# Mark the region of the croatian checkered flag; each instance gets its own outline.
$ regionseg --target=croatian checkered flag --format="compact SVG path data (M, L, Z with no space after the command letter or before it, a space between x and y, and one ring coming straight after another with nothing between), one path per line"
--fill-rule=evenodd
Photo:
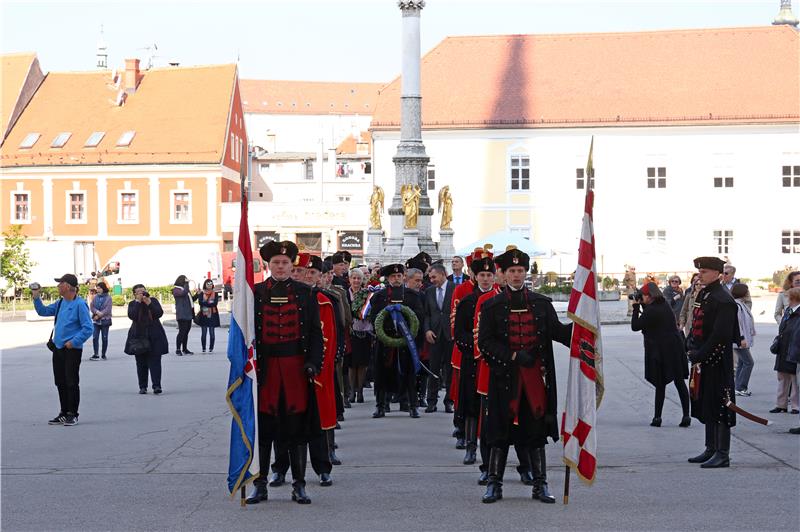
M581 237L578 256L578 264L568 307L567 315L574 322L570 348L570 361L565 408L562 419L563 459L568 468L574 469L583 482L591 484L595 477L597 459L596 410L601 401L604 389L603 385L599 307L597 297L597 281L595 243L593 225L593 208L594 194L591 186L593 174L592 156L593 144L592 138L586 172L586 195ZM568 480L565 484L565 503L568 499Z

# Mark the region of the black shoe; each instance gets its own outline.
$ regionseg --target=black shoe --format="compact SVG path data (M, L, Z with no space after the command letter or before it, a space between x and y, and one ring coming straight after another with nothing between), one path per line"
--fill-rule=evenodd
M432 413L437 411L437 407L434 403L433 405L428 404L430 405L426 407L425 412L426 413Z
M691 423L691 419L690 416L683 416L681 422L679 423L679 427L689 427Z
M344 421L344 417L342 413L338 413L340 414L337 414L337 427L335 428L339 429L342 427L338 426L338 422Z
M785 413L787 412L787 408L775 407L768 412L771 413Z
M272 476L269 482L269 487L277 487L282 486L285 482L285 474L282 474L275 472Z
M482 471L479 477L478 481L478 485L486 485L488 484L489 476L488 471Z
M466 449L466 443L464 438L462 437L461 437L457 439L456 443L455 448L461 450Z
M333 483L331 477L329 473L322 473L320 476L320 486L325 487L331 486Z
M349 399L347 398L345 398L343 402L343 404L344 408L348 409L351 408L351 403Z
M334 428L336 430L341 430L341 426L338 421L337 422ZM343 418L342 419L343 421Z
M193 355L195 354L187 349L186 348L183 352L184 355Z
M427 408L428 406L426 399L421 397L418 401L418 406L421 408Z
M792 428L787 431L791 434L795 434L796 435L800 434L800 427L796 427L798 428Z
M182 356L182 352L180 350L176 350L176 353L174 353L178 356Z
M268 500L268 495L267 486L261 483L254 485L253 489L244 502L247 504L257 504L263 501Z
M63 425L66 418L65 414L60 414L57 415L57 416L50 420L48 422L49 425Z
M78 424L78 421L77 416L73 415L67 414L63 423L64 426L73 426Z
M365 382L363 386L363 388L370 389L372 389L372 384L369 382Z
M101 358L96 354L91 357L90 356L90 360L98 360Z
M654 417L651 422L650 425L650 426L655 427L660 427L662 423L662 419L659 417Z
M107 356L105 355L103 355L101 356L102 360L107 360Z
M385 411L383 407L379 406L378 406L373 413L372 417L375 418L381 418L385 417Z
M497 501L502 499L502 484L498 482L489 481L487 485L487 489L485 493L482 498L482 503L493 503Z
M416 407L412 407L411 409L410 407L409 413L411 418L418 418L421 416L420 415L417 408Z
M474 444L467 446L466 454L463 460L463 465L471 465L476 463L476 449Z
M536 482L532 490L532 498L540 501L547 504L554 504L556 501L555 497L550 494L549 490L548 485L546 481L542 481L540 482Z
M147 394L147 389L145 388L140 388L139 390L139 394Z
M800 410L796 409L793 409L789 412L794 415L800 414Z
M702 463L700 467L703 468L725 468L729 467L730 463L728 452L716 451L710 459Z
M356 397L356 402L359 403L364 403L364 398L363 391L358 391Z
M453 405L449 403L445 403L445 412L448 413L452 413L454 412L453 407Z
M329 455L329 459L332 465L337 465L335 466L342 465L342 463L340 459L338 459L338 458L334 451L332 450Z
M533 486L534 484L534 480L531 471L527 470L522 470L524 471L519 472L520 476L520 481L525 485Z
M458 438L461 437L461 431L459 428L455 428L452 433L452 437L454 438Z
M707 448L704 452L697 456L688 459L688 463L703 463L710 459L716 452L712 449Z
M162 391L161 387L153 387L153 393L156 394L161 394L162 392Z
M297 502L299 504L310 504L311 500L308 496L305 491L305 486L298 483L294 483L291 496L293 501Z
M547 504L555 504L555 497L550 494L547 481L546 453L543 447L539 447L530 450L531 467L533 476L532 498Z

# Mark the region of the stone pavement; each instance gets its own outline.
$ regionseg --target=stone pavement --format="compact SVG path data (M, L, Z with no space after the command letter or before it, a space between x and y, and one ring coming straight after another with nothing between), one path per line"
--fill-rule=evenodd
M76 427L48 426L46 421L58 412L46 342L49 323L0 323L2 355L2 530L504 530L557 529L577 530L796 530L800 517L796 496L800 487L799 438L785 432L798 424L798 416L765 413L774 405L775 377L767 347L775 325L759 325L751 390L754 396L740 400L742 406L775 422L767 428L741 419L733 432L731 469L707 471L685 461L702 449L703 429L698 423L682 430L676 394L670 388L662 428L651 428L653 389L643 381L642 337L622 325L604 327L606 395L599 412L599 471L593 487L584 486L573 474L570 505L545 505L530 499L530 488L521 485L513 470L514 452L510 455L503 500L490 506L479 503L484 489L476 484L477 467L460 465L464 452L454 449L450 417L440 412L414 420L395 410L384 419L372 420L370 402L347 410L343 430L336 432L344 465L333 469L334 486L320 488L310 468L307 476L313 504L304 508L291 502L288 487L270 489L270 502L243 509L225 492L230 419L224 396L229 366L224 354L227 331L219 331L216 354L164 358L163 396L139 395L133 359L121 353L128 323L118 318L111 334L110 360L103 362L84 361L81 373L81 421ZM561 494L565 470L559 460L560 444L547 447L551 491ZM563 403L567 359L565 347L557 346L559 400ZM199 333L195 328L190 335L190 348L199 353ZM172 344L175 330L167 330Z

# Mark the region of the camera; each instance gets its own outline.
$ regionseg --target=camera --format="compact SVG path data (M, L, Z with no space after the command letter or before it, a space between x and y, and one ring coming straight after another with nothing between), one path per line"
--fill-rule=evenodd
M643 299L643 295L641 289L638 289L633 292L635 293L630 294L627 296L629 300L637 302L641 302Z
M41 289L41 285L39 284L40 283L34 282L29 285L29 289L34 290L39 290Z
M150 297L150 294L146 291L145 291L141 294L145 297Z

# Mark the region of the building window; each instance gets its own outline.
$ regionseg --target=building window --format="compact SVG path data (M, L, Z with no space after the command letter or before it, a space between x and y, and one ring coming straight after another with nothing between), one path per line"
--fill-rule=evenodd
M235 160L236 156L235 155L235 138L233 133L231 131L230 136L230 144L229 142L230 148L230 158L234 160Z
M306 250L311 251L321 251L322 249L321 243L322 237L322 233L317 232L315 233L296 233L297 242L298 246L302 245Z
M31 222L30 209L30 193L26 191L21 191L13 191L11 196L12 208L11 207L12 216L11 223L16 224L26 224Z
M515 155L510 158L511 174L511 190L530 190L530 161L528 156Z
M352 197L351 195L338 195L337 197L339 202L350 202Z
M223 252L232 252L234 251L233 244L233 240L229 240L225 239L227 240L223 240Z
M172 215L171 219L171 223L191 223L191 193L188 191L171 191L171 211Z
M581 190L585 189L586 183L585 172L585 168L576 168L576 188ZM591 174L589 177L589 188L593 190L595 187L595 168L591 168Z
M119 138L115 146L122 147L126 147L130 145L136 133L135 131L125 131Z
M71 132L62 132L57 135L54 139L51 144L51 148L61 148L64 146L71 136Z
M73 191L67 191L67 224L86 223L86 193L83 191Z
M88 138L85 143L83 147L96 147L101 141L105 137L105 132L93 132Z
M314 178L314 161L310 160L306 160L308 161L305 161L305 179L308 180L313 180Z
M426 182L427 190L430 191L435 190L436 186L436 176L435 165L427 165L426 177L427 175Z
M369 161L365 162L364 161L363 166L364 174L371 174L372 172L372 163Z
M714 188L733 188L734 184L734 177L714 177Z
M783 254L800 253L800 229L793 230L786 230L782 231L782 245L781 250Z
M666 239L666 230L646 230L646 237L649 243L665 243Z
M733 234L733 230L714 230L713 234L718 254L728 254L732 246Z
M658 188L666 188L666 167L647 167L647 188L651 189Z
M123 224L127 224L138 223L139 219L138 210L138 191L120 191L118 198L118 210L119 214L117 222Z
M800 187L800 166L797 165L793 166L782 166L782 176L783 187Z
M27 149L32 148L41 136L39 133L30 133L24 138L19 147L19 148L23 149Z

